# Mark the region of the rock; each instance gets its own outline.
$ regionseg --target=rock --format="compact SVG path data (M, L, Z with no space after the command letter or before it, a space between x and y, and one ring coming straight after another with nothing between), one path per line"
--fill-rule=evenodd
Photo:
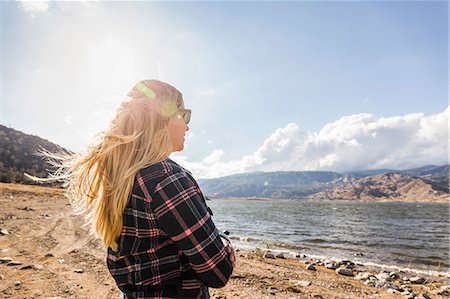
M1 229L0 232L1 235L9 235L9 231L6 229Z
M412 299L416 297L416 294L413 292L411 292L407 297L407 299Z
M44 266L39 264L35 264L31 267L33 267L33 269L38 270L40 270L44 268Z
M276 257L273 253L269 252L267 252L264 256L264 258L276 259Z
M6 265L9 266L18 266L23 264L22 262L16 261L11 261Z
M354 253L354 256L361 257L359 256L364 256L364 254L360 252L356 253Z
M370 273L366 272L362 272L358 273L354 279L358 280L362 280L366 281L364 280L370 279L368 278L372 275Z
M0 275L0 280L4 280L5 276L4 278L4 275Z
M400 277L400 275L396 272L392 271L394 272L390 272L389 275L391 279L396 279Z
M278 253L280 254L276 255L276 258L285 259L286 259L285 255L282 253Z
M390 278L389 274L381 272L381 273L375 275L376 278L381 281L389 281L391 280L391 276Z
M85 271L83 269L77 268L79 269L74 269L74 272L77 273L82 273Z
M353 278L354 274L353 271L350 269L345 268L341 267L335 270L336 272L337 273L341 275L348 276L352 276Z
M401 293L399 291L391 288L389 288L388 287L387 292L395 294Z
M411 279L410 277L410 282L414 284L424 284L425 280L423 277L412 277Z
M310 281L302 280L296 280L298 281L293 281L294 284L302 287L306 287L312 284L311 283Z
M405 291L401 292L401 295L407 296L412 292L408 290L403 290Z
M54 255L52 253L48 253L44 256L47 257L54 257Z
M65 263L65 260L63 259L58 259L58 262L61 264Z
M392 283L388 282L385 282L383 286L383 288L387 289L385 290L391 289L395 290L399 292L400 292L400 288L396 285Z
M33 265L28 265L21 267L20 270L22 270L33 269Z
M426 293L422 293L417 297L415 298L417 299L431 299L431 297Z
M30 211L36 211L32 208L27 207L23 208L18 208L19 210Z
M20 286L21 285L21 281L14 281L14 285L16 286Z
M316 271L316 269L314 265L313 264L309 264L311 265L308 265L306 269L312 271Z
M314 298L323 299L322 295L318 294L313 294L312 297Z
M328 263L326 263L325 266L328 270L329 269L335 270L339 267L338 266L336 263L332 262Z
M368 286L375 287L376 286L375 282L370 280L367 280L363 283Z
M0 258L0 263L10 263L8 262L12 261L12 259L8 257L3 257L5 258Z
M450 296L450 286L445 286L445 285L441 287L436 291L437 296L438 295L445 296Z

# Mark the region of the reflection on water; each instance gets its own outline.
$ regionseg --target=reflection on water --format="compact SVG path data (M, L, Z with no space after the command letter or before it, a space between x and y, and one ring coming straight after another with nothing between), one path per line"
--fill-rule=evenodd
M441 271L449 271L450 224L448 203L363 202L335 201L269 200L217 200L207 201L214 214L213 219L220 230L229 230L237 246L268 248L272 249L278 247L310 254L343 258L354 258L356 253L360 256L358 260Z

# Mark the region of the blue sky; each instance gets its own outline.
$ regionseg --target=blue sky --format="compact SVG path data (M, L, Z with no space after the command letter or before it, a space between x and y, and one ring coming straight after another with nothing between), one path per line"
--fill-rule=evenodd
M78 151L91 141L94 135L105 128L130 87L138 80L152 78L161 79L175 86L183 93L186 105L194 110L185 151L173 156L200 177L213 177L245 171L302 170L347 170L384 167L406 168L432 163L448 163L448 3L444 1L403 1L399 2L335 1L321 2L304 1L296 2L1 2L1 123Z

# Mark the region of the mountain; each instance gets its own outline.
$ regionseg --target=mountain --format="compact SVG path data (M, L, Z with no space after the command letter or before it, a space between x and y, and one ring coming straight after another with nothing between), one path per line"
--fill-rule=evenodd
M342 177L340 173L321 171L305 171L303 172L256 172L233 175L215 179L199 180L199 183L204 193L212 197L252 197L275 198L301 198L307 195L321 191L325 188L333 186L335 181Z
M42 147L49 151L54 152L64 149L48 141L36 136L27 134L2 125L0 125L0 182L13 183L17 183L36 184L36 183L24 177L23 173L25 172L38 177L47 177L47 170L50 166L46 161L36 154ZM54 183L52 184L43 184L46 185L58 186L58 184Z
M398 171L390 169L363 170L343 173L318 171L290 172L257 172L233 175L219 178L198 181L203 191L207 196L220 198L233 197L282 198L329 199L389 200L445 200L449 192L449 165L437 166L430 165L423 167Z
M348 183L337 185L332 188L326 189L307 197L309 199L347 200L368 200L372 201L379 200L388 200L411 201L417 200L424 201L444 201L449 199L448 182L448 175L447 177L447 186L442 186L424 178L411 176L402 172L389 172L387 173L370 176Z

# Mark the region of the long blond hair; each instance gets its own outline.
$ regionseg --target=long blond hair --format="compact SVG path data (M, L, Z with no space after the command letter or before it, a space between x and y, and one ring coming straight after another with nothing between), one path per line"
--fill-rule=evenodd
M172 150L172 146L167 125L169 118L184 106L181 93L171 85L157 80L145 80L137 83L128 94L130 99L122 102L108 129L100 135L100 141L92 146L83 154L55 153L44 152L50 163L57 167L56 171L49 176L50 179L63 180L67 195L77 212L86 214L87 221L92 225L93 230L106 246L118 250L118 240L122 227L122 217L132 190L135 176L140 169L168 158Z

